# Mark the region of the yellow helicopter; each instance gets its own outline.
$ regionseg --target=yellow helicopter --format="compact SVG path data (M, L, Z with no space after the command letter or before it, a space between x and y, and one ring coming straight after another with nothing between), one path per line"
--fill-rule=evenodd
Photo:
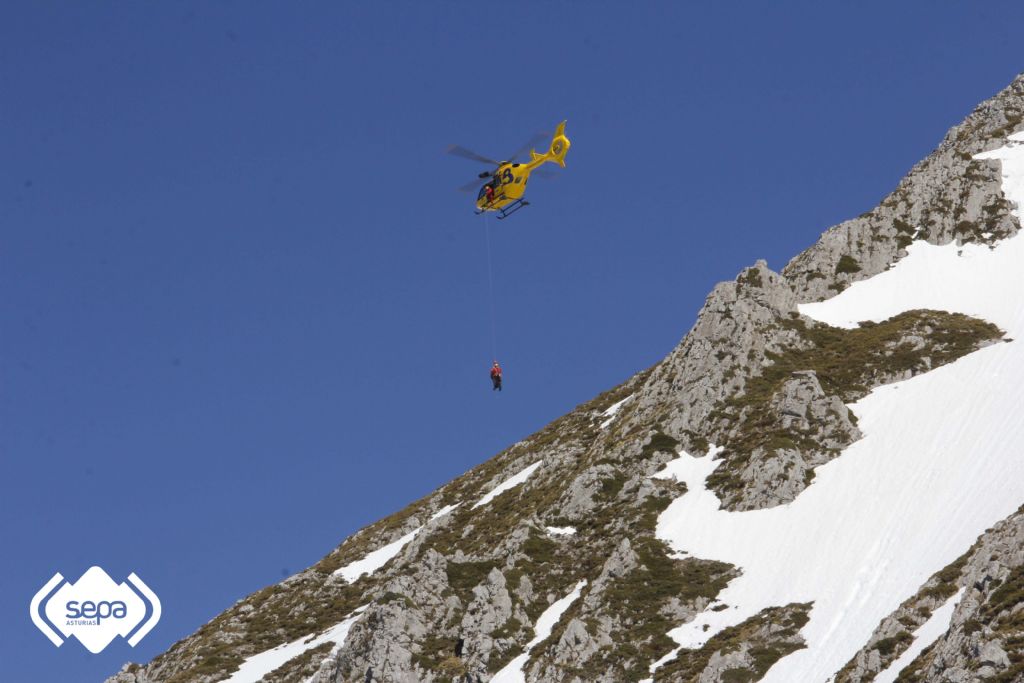
M509 160L495 161L458 145L449 146L447 153L492 165L496 170L481 172L476 180L461 187L460 191L469 192L477 188L481 179L490 178L479 190L476 201L476 215L491 211L498 213L497 220L502 220L522 208L529 205L523 198L529 176L533 173L539 176L554 175L538 167L547 162L555 163L565 168L564 158L571 144L564 131L566 122L564 121L557 126L547 152L541 155L532 148L547 138L546 134L536 135L512 155ZM517 163L516 158L530 149L531 160L524 163Z

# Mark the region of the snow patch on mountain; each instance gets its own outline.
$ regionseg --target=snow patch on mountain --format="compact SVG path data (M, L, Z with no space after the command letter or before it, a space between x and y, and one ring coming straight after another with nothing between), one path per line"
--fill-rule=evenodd
M877 624L909 597L934 573L961 555L983 531L1016 510L1024 499L1024 421L1018 415L1024 400L1024 350L1019 343L999 343L909 380L878 388L851 406L864 437L831 462L816 469L815 482L789 505L740 513L721 510L717 496L705 487L705 478L720 464L711 455L698 459L684 453L661 473L686 483L688 491L660 515L656 534L677 551L734 564L743 571L718 597L729 608L705 613L669 633L683 648L699 647L724 628L735 625L770 606L813 601L810 619L802 631L808 646L780 660L763 679L767 683L826 681L868 640ZM908 310L924 308L964 313L992 322L1019 340L1024 330L1024 234L992 246L981 244L935 246L918 241L892 269L853 285L830 301L800 306L803 314L833 325L852 327L865 320L881 321ZM996 151L1014 173L1004 191L1020 207L1024 202L1024 145L1015 144Z
M976 155L972 158L981 160L988 159L1000 160L1002 165L1002 185L1003 191L1007 198L1016 204L1016 209L1013 213L1020 219L1024 201L1024 131L1010 135L1006 145L998 149Z
M444 516L456 509L460 504L453 504L451 505L447 505L431 516L430 520L432 521Z
M600 428L603 429L607 428L615 418L621 407L633 397L633 395L631 395L615 403L603 412L602 411L601 416L608 418L600 424Z
M499 495L525 482L529 477L542 463L542 461L538 461L503 482L486 494L472 506L473 510L490 502Z
M423 528L419 527L403 536L397 540L369 553L361 559L337 569L333 574L342 576L347 582L354 583L362 574L372 573L383 566L400 552L403 547L415 538Z
M332 641L335 645L333 652L337 651L344 643L350 630L367 606L363 606L355 610L351 616L315 637L307 636L263 652L248 658L242 663L237 671L224 681L224 683L254 683L260 680L267 674L308 650Z
M915 639L909 648L905 651L884 670L877 675L874 680L875 683L894 683L900 672L916 658L922 651L933 643L948 630L953 612L964 592L964 588L962 588L938 609L934 611L930 618L913 634Z
M870 279L855 283L840 295L824 302L800 305L799 310L803 314L827 324L848 329L857 327L860 321L883 321L904 311L923 308L962 313L984 319L997 325L1015 337L1024 329L1020 316L1020 276L1012 271L1024 267L1024 242L1018 234L994 247L984 244L971 243L959 246L954 243L938 246L920 240L907 247L908 255L893 268Z
M344 566L334 571L333 574L342 576L345 580L351 583L355 581L364 574L370 574L384 566L388 561L394 557L424 529L423 525L396 540L368 554L361 559ZM435 520L447 514L459 506L458 504L446 506L433 515L430 520Z
M525 683L525 675L523 671L523 667L529 659L529 654L533 647L549 637L553 628L564 613L580 595L582 590L587 584L587 580L581 580L568 595L556 601L541 614L534 628L535 636L527 645L524 652L513 659L490 679L490 683Z

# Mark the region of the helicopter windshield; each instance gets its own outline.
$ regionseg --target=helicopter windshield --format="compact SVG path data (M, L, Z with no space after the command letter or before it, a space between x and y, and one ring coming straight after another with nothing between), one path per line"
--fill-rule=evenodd
M487 189L490 184L491 183L488 183L481 187L477 198L478 200L484 198L486 195Z

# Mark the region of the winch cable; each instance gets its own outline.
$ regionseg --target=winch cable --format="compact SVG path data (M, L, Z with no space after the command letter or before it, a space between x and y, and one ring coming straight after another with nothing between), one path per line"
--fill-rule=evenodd
M487 254L488 277L489 293L490 319L492 356L492 361L497 361L496 326L496 311L494 291L494 283L490 233L487 212L485 212L484 217L485 235Z

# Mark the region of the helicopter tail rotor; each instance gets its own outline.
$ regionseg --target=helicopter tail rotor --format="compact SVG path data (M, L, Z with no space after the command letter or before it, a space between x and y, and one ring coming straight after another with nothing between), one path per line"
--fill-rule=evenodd
M557 127L551 142L549 150L546 154L539 154L535 151L531 153L532 157L532 162L538 162L542 163L548 161L559 164L563 169L565 166L565 156L571 145L570 141L566 136L564 132L566 121L562 121Z

